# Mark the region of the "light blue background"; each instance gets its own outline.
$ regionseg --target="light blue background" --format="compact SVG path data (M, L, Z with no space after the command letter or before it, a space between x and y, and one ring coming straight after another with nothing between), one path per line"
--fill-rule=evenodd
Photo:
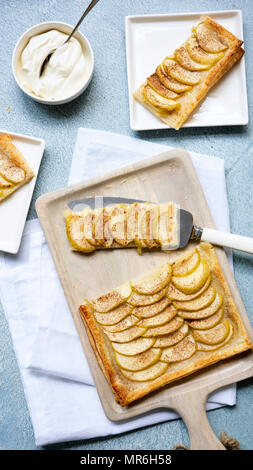
M253 194L252 190L253 172L252 123L247 126L194 129L151 131L137 133L130 131L126 69L124 19L125 15L219 10L228 9L241 9L243 13L249 107L250 119L252 111L253 33L251 20L252 0L211 0L207 1L189 0L103 0L96 6L80 29L89 38L95 53L95 74L87 91L73 103L57 107L47 107L32 101L19 90L14 81L11 70L11 57L16 41L25 30L37 23L50 20L56 20L75 24L89 0L2 0L0 22L1 45L0 68L0 128L19 133L29 134L46 140L46 149L28 218L36 218L34 203L39 195L66 185L78 127L89 127L111 131L173 146L178 146L198 152L222 157L225 161L232 231L253 237L252 213L253 209ZM32 428L8 328L0 304L0 449L36 449ZM170 449L178 442L188 443L188 436L183 422L178 420L132 432L116 437L51 446L51 448L90 449ZM237 406L211 412L207 415L217 436L224 427L228 434L238 438L243 449L253 449L253 379L239 383L238 388ZM237 253L234 257L236 280L248 313L253 321L252 257Z

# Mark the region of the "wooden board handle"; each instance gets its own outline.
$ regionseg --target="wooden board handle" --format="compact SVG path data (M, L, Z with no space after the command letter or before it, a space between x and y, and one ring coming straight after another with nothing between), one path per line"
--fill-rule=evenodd
M191 450L226 450L214 433L209 423L207 416L205 406L207 397L200 392L194 391L194 393L188 393L173 397L172 401L173 403L173 408L182 418L187 428L190 439L190 446Z

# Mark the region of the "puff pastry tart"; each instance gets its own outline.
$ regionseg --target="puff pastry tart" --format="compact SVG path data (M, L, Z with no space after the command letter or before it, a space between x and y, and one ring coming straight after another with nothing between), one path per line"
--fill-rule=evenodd
M179 244L179 206L173 202L157 204L141 203L136 203L130 204L117 204L111 207L107 207L99 209L91 210L86 209L80 213L72 213L66 216L66 233L73 250L80 251L88 253L100 249L131 247L137 247L140 252L143 249L161 248L164 249L176 249Z
M168 57L158 66L154 72L134 93L135 98L170 127L179 129L188 118L192 112L208 92L239 59L243 56L244 52L241 46L243 42L236 37L222 26L206 15L195 28L193 28L191 36L175 51L172 57Z
M201 243L196 249L188 251L171 265L166 263L144 277L125 284L98 298L87 300L79 309L96 356L103 371L114 392L117 401L124 406L165 385L205 367L253 347L239 314L228 286L224 278L213 247L206 243Z
M12 142L11 137L7 134L2 134L0 137L0 202L9 196L14 192L27 183L32 179L34 175L33 171L28 164L26 160L20 152L15 146Z

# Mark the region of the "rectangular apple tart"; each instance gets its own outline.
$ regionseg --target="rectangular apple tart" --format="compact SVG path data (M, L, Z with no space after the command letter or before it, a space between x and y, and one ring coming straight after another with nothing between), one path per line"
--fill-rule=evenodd
M0 202L4 200L14 192L27 183L32 179L34 175L33 171L30 167L26 160L20 152L13 143L10 136L7 134L2 134L0 137Z
M168 249L177 249L179 245L179 206L172 202L158 204L142 203L136 203L130 204L117 204L110 207L106 207L92 210L90 209L85 209L80 213L73 212L67 215L66 220L66 233L73 250L88 253L101 249L132 247L137 247L140 253L142 249L151 249L155 248Z
M179 48L175 50L173 56L167 57L158 66L155 71L134 93L135 98L170 127L179 129L188 118L192 112L208 92L243 55L245 52L241 46L244 43L236 37L221 25L208 16L204 16L195 28L192 29L192 34Z
M167 263L140 279L125 284L95 299L86 300L79 310L98 361L115 395L116 401L124 406L169 383L219 361L249 349L253 346L244 326L220 267L213 246L202 242L196 249L188 251L171 265Z

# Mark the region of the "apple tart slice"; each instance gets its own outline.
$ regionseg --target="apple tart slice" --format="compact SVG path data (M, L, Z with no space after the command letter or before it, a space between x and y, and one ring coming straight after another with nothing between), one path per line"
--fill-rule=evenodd
M172 202L158 204L140 203L136 202L132 204L117 204L111 207L106 207L92 210L86 209L82 212L78 213L73 212L67 215L66 220L66 233L73 250L88 253L101 249L132 247L137 247L139 253L143 249L147 249L160 248L164 250L169 249L176 249L179 244L179 206Z
M243 56L244 52L241 46L243 42L237 38L222 26L206 15L201 20L197 26L193 28L191 36L178 48L174 52L173 56L165 58L162 63L158 65L155 72L134 92L134 97L142 104L169 126L178 129L182 126L192 112L216 82L221 79L226 72Z
M86 300L79 310L85 325L96 356L103 371L114 392L117 401L124 406L173 381L188 375L204 367L249 349L253 346L244 326L218 262L214 249L210 244L202 243L195 249L187 251L172 264L166 263L140 279L129 282L95 299Z
M14 192L27 183L33 178L34 174L32 170L23 156L20 152L12 142L11 137L7 134L2 134L0 137L0 202L4 200Z

